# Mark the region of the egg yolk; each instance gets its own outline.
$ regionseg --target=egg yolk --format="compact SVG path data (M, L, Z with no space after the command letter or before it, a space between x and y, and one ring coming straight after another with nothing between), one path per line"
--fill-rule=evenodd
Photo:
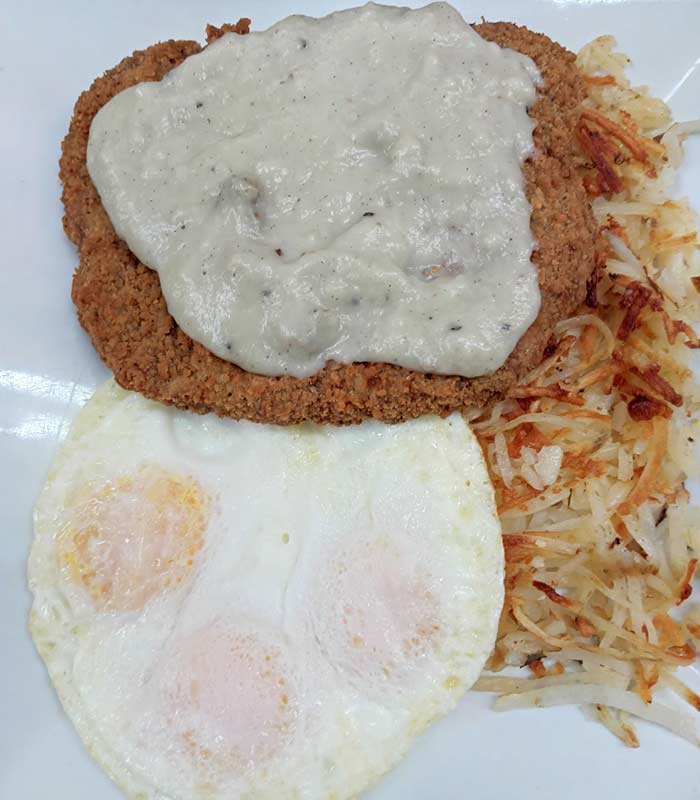
M157 466L145 466L136 473L104 484L94 490L82 492L71 509L70 519L60 534L58 545L59 561L72 580L88 592L96 608L105 611L133 611L141 609L153 597L182 583L191 571L196 555L203 545L209 510L207 497L194 480L169 473Z
M407 559L387 542L375 541L340 551L332 561L321 590L324 596L321 631L323 646L331 660L359 674L370 673L389 678L397 678L404 669L431 649L440 630L438 602L428 584L427 577L418 565L410 566Z
M258 634L233 630L215 622L195 632L181 642L175 660L175 668L165 688L165 694L172 712L171 716L190 757L199 763L201 769L218 770L251 770L280 751L291 736L297 712L294 694L288 683L283 656L279 648L261 640Z

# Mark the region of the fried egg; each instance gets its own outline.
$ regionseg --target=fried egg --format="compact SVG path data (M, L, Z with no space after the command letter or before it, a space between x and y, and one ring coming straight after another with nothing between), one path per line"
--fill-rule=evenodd
M29 561L29 582L34 598L29 627L63 705L91 754L130 798L161 800L215 800L219 798L351 798L395 765L423 729L453 707L478 676L492 648L503 599L503 554L493 493L478 443L462 417L428 417L393 426L371 421L348 428L306 426L283 428L191 415L124 391L109 381L82 410L53 465L35 510L35 537Z

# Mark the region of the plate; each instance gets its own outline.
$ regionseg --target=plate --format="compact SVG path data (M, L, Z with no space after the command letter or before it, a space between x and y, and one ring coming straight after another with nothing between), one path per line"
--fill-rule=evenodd
M171 0L123 0L119 3L43 2L5 4L0 35L0 96L5 109L0 134L3 191L0 196L4 256L0 284L0 466L2 543L0 550L0 721L0 798L30 800L69 796L74 800L117 800L122 796L87 755L59 705L25 627L30 601L25 579L25 563L31 536L31 509L51 461L76 412L107 374L78 324L70 298L71 275L78 257L61 230L60 187L56 176L59 151L77 96L94 78L133 50L167 38L203 38L204 25L252 16L254 28L263 28L291 12L321 15L344 5L336 0L311 1ZM700 752L656 727L640 723L641 750L629 750L575 707L499 714L490 710L489 696L468 694L457 710L422 736L403 763L367 796L373 800L411 800L419 798L498 800L502 798L585 800L623 795L640 800L663 797L686 800L700 797ZM611 32L634 61L633 81L650 85L656 95L668 100L677 120L700 117L700 3L684 0L605 2L554 0L455 2L465 19L511 20L538 30L574 50L597 35ZM700 140L688 142L687 159L677 190L700 206Z

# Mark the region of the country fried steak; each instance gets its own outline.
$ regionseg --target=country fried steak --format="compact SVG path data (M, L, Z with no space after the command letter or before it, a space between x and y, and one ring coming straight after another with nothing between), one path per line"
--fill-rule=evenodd
M575 65L574 55L543 35L509 23L484 23L473 26L482 37L523 53L535 61L544 81L530 114L535 121L535 155L523 165L526 191L532 207L531 227L537 246L532 258L537 267L542 301L539 315L500 370L479 378L425 374L388 364L356 363L347 365L330 363L310 378L274 377L252 374L212 354L181 331L167 310L157 273L140 263L116 234L87 171L86 152L91 122L98 110L117 93L137 83L158 80L202 47L194 41L167 41L136 52L99 78L79 98L62 150L59 175L63 184L64 230L79 249L80 262L74 276L72 294L80 320L98 352L123 387L190 411L278 424L307 422L351 424L370 417L393 423L429 413L444 415L474 405L483 406L505 395L529 370L540 362L554 326L581 305L595 260L597 229L576 165L577 155L574 132L585 89ZM246 34L250 22L244 18L235 25L207 28L208 43L227 33Z

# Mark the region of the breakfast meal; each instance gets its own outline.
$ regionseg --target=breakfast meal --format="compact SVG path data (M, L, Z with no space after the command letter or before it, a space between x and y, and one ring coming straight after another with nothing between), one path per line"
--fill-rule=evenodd
M135 54L97 80L77 103L61 160L66 231L82 254L72 289L80 320L121 386L192 411L288 425L306 420L347 425L371 416L391 423L428 413L443 414L499 398L540 361L555 326L582 303L595 260L596 228L576 165L575 129L585 88L570 53L540 34L506 23L485 23L472 30L449 5L437 3L415 12L371 5L316 20L293 17L262 33L247 33L247 20L222 37L210 28L207 49L190 42L168 42ZM233 73L237 91L218 88ZM314 119L314 139L303 125L308 114ZM381 54L393 63L388 74Z
M171 40L135 53L96 80L76 104L61 156L65 230L80 252L72 293L81 323L113 376L85 405L58 453L36 507L28 576L34 598L29 628L65 710L92 756L130 798L170 800L355 797L397 764L423 730L455 707L468 690L495 693L496 711L572 704L587 709L627 747L640 745L635 721L646 719L700 746L700 698L683 679L700 646L700 613L688 604L700 560L700 513L691 503L685 481L697 476L698 392L691 363L700 317L700 253L696 212L669 195L683 158L683 141L700 123L674 123L664 102L628 82L614 39L603 35L574 55L543 35L504 21L469 25L445 2L414 10L370 4L317 19L294 15L259 33L246 20L207 29L207 45Z

